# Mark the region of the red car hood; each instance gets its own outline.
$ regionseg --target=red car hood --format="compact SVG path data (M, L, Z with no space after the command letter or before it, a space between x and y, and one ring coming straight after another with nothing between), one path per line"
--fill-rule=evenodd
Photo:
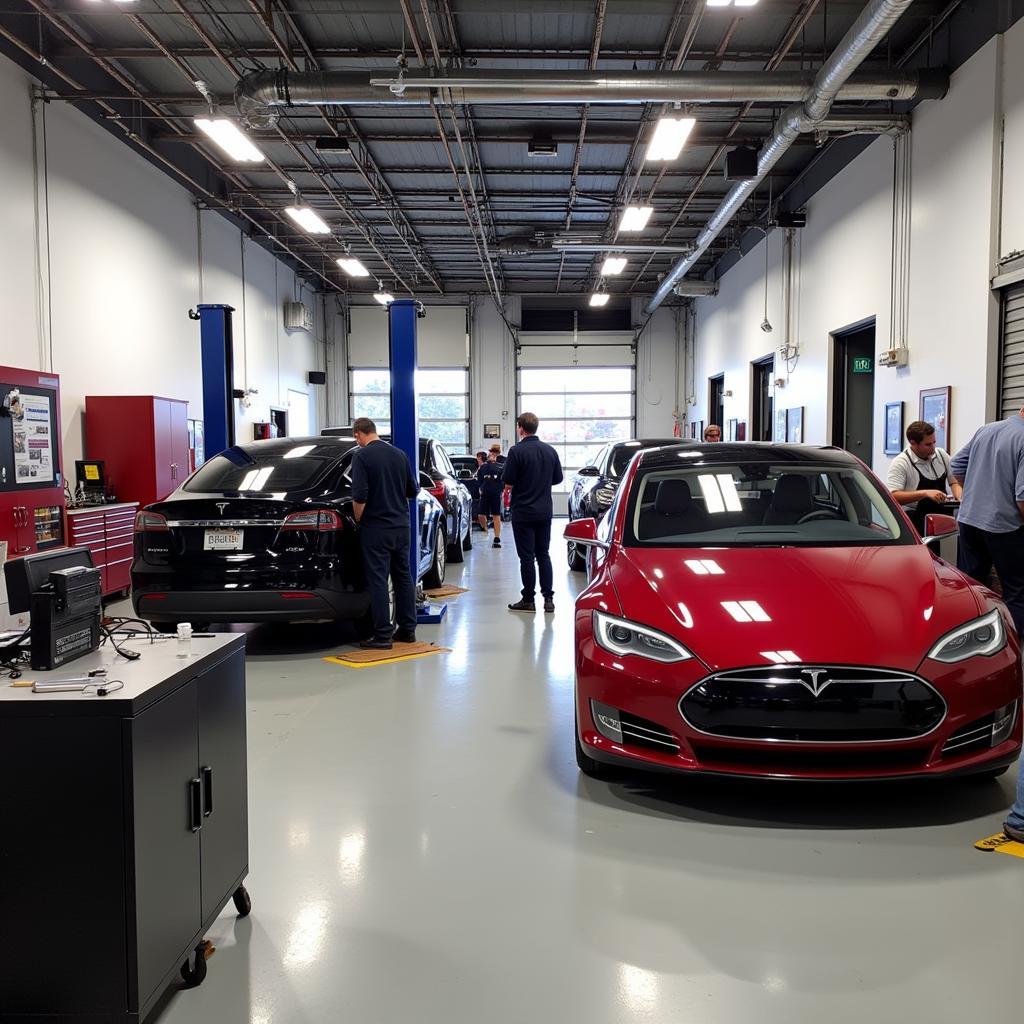
M923 544L872 548L618 549L608 568L625 617L651 626L679 639L712 670L788 661L875 665L914 671L940 636L985 611L967 581L955 569L935 561Z

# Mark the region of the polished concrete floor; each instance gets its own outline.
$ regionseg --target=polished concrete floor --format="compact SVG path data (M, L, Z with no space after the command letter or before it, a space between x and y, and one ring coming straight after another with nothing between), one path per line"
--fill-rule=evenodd
M557 614L514 615L504 605L518 595L515 549L493 550L478 543L463 567L451 567L449 579L472 590L450 604L447 622L421 631L454 652L400 665L352 671L321 660L338 646L328 627L255 628L250 633L248 662L252 917L239 921L226 911L209 934L218 949L203 987L171 996L159 1015L160 1024L327 1024L545 1024L785 1022L963 1021L1015 1014L1024 860L973 851L971 842L997 830L1011 795L1011 778L982 784L835 786L666 781L640 777L612 785L584 779L575 767L572 731L572 600L582 583L556 560Z

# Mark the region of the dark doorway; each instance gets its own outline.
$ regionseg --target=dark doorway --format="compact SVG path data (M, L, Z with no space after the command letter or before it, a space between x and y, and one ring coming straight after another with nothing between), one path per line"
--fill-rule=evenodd
M773 441L774 421L774 400L772 390L772 382L774 378L775 358L773 354L752 362L752 399L750 439L756 441Z
M875 320L874 318L833 334L832 444L842 447L859 457L868 465L872 465L873 449L875 345Z
M287 437L287 410L278 408L271 407L270 413L271 421L276 427L276 432L272 436L281 437Z
M724 438L724 374L709 378L709 388L708 419L704 428L711 424L715 424L722 428Z

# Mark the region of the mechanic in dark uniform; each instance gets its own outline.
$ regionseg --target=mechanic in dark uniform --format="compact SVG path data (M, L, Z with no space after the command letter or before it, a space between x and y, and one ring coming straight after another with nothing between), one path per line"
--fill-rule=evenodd
M494 530L493 548L501 548L501 505L504 486L503 479L503 466L499 464L493 450L487 460L478 468L477 477L479 492L479 524L486 533L487 527L487 517L491 518Z
M416 614L415 590L410 569L410 501L418 495L418 485L406 453L378 438L375 422L362 416L354 421L353 433L359 449L352 458L352 488L354 516L359 524L365 574L370 592L373 629L372 637L360 643L360 647L384 650L391 649L394 641L415 643ZM393 583L397 629L392 631L388 579Z
M553 571L549 551L553 513L552 488L563 481L562 469L556 449L535 437L540 422L535 414L526 412L517 417L517 434L520 442L511 448L503 468L503 483L511 488L511 518L523 583L521 600L507 605L511 610L534 612L537 577L534 562L539 569L541 592L544 598L544 612L553 612Z
M918 531L923 535L925 517L931 513L949 513L944 506L949 496L959 502L963 489L953 478L950 468L950 456L944 449L937 447L935 426L925 421L915 421L906 428L908 447L893 460L888 473L887 484L895 500L902 505Z

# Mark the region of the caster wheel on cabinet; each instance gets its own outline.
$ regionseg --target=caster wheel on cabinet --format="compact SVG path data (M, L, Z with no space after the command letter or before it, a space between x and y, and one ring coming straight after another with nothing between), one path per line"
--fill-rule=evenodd
M179 969L186 988L195 988L202 984L207 975L207 959L215 953L215 948L210 940L204 940L197 945L194 955L194 965L191 960L186 960Z
M241 918L247 917L250 913L252 907L251 898L248 892L244 886L240 886L234 893L232 898L238 915Z

